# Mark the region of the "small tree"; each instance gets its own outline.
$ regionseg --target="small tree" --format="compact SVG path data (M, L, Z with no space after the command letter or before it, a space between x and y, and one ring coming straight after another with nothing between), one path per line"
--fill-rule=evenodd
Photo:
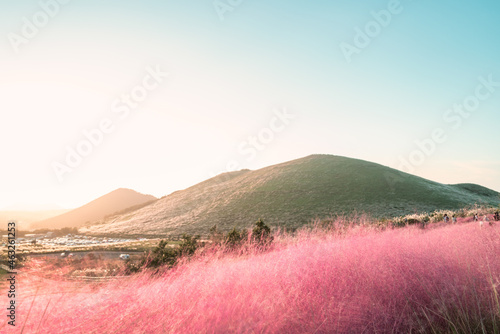
M259 219L255 224L255 226L252 231L252 240L257 243L263 245L270 244L273 240L274 239L272 235L271 234L271 229L264 223L262 219Z
M167 240L161 240L157 246L152 251L147 254L143 255L139 265L130 262L126 263L127 272L138 272L142 268L146 267L151 268L156 268L165 265L172 267L176 265L179 259L184 256L192 256L201 244L197 241L201 238L199 235L195 236L184 234L181 239L182 240L178 248L169 247Z
M189 256L193 255L199 246L199 244L198 240L200 239L200 235L193 236L185 234L182 237L182 241L179 247L179 255L184 256Z
M158 246L154 248L152 252L149 254L149 258L147 260L147 267L158 267L165 264L169 266L174 266L177 261L179 254L179 250L172 248L168 246L168 242L165 240L161 240L158 245Z
M233 248L241 244L242 238L242 233L238 230L235 228L233 228L233 230L227 234L227 235L224 239L225 244L230 247Z

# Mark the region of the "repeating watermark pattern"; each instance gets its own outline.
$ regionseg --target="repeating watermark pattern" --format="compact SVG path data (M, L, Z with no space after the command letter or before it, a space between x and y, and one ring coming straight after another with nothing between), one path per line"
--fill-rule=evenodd
M110 117L104 117L98 122L97 126L91 129L84 129L82 132L82 138L74 147L66 146L66 155L64 161L53 161L51 165L57 178L60 183L64 181L64 176L69 173L82 164L83 160L91 154L95 148L100 146L104 141L105 137L110 134L115 130L116 120L115 121ZM149 66L145 69L147 73L140 84L135 86L127 93L122 94L112 102L111 108L111 112L117 115L119 121L122 121L128 117L131 111L138 108L141 102L145 101L149 94L160 86L168 76L168 72L164 72L157 64L155 68Z
M432 130L430 136L421 140L414 140L416 148L405 156L398 156L399 163L398 168L402 173L386 173L386 179L392 189L394 189L395 184L402 181L403 177L408 173L413 174L416 170L416 168L422 166L428 158L435 154L439 145L445 144L449 137L448 135L450 130L457 131L462 127L464 120L470 117L472 113L479 109L481 103L493 96L500 86L500 82L495 81L491 73L487 77L481 76L478 79L479 83L476 87L473 93L463 99L460 103L456 103L450 108L445 111L442 117L445 124L445 127L437 127Z
M221 21L224 21L227 13L231 13L232 12L244 2L243 0L214 0L213 3L214 8Z
M8 259L8 276L6 280L8 283L7 296L8 298L7 317L9 320L7 325L15 326L16 318L16 277L17 273L15 272L16 266L16 222L9 222L7 232L8 230L8 240L7 244L8 250L7 249Z
M353 55L360 54L362 50L368 47L374 39L375 39L380 35L382 31L390 25L394 17L402 13L404 8L399 0L390 0L387 5L388 8L377 11L371 11L371 15L373 19L369 21L361 28L357 26L354 28L355 34L352 43L341 42L339 46L347 62L351 63Z
M285 108L273 110L273 115L270 119L267 127L262 128L257 134L249 136L238 145L237 146L237 152L242 158L238 160L234 159L227 162L225 170L218 173L209 173L210 178L219 174L229 172L240 170L242 167L242 160L249 162L253 161L258 155L258 153L266 149L275 139L277 134L285 130L292 122L296 118L295 114L291 113Z
M39 3L40 9L31 16L31 18L25 17L22 18L22 25L19 33L10 32L6 35L15 53L19 53L21 46L27 44L38 35L41 30L48 25L49 22L60 13L61 6L68 4L72 0L41 0Z

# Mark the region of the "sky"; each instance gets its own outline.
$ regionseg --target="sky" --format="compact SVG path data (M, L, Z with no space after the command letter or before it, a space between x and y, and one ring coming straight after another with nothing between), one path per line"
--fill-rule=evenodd
M498 37L500 4L496 1L407 0L373 1L218 0L214 1L119 0L101 1L58 0L0 1L0 209L14 205L55 205L66 208L78 207L117 188L129 188L159 197L195 184L222 172L246 168L256 169L314 154L331 154L371 161L443 183L477 183L500 192L500 66Z

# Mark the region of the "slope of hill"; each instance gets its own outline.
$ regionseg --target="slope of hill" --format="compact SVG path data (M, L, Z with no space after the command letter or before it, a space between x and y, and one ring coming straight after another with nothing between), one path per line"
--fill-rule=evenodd
M375 163L343 157L326 155L315 155L253 171L246 170L219 175L182 191L178 191L136 211L111 217L85 229L86 232L98 234L151 235L189 233L207 233L215 223L222 230L246 227L250 226L256 219L261 218L271 226L299 227L315 218L322 218L344 213L365 212L377 217L389 217L423 211L432 211L438 209L456 209L473 204L499 205L500 201L499 194L486 188L474 185L445 185L401 172Z
M103 219L107 216L119 213L123 213L129 209L137 209L143 206L152 203L157 199L154 196L141 194L133 190L127 189L117 189L87 204L58 216L44 220L31 224L31 229L40 228L52 228L75 227L80 227L87 223Z

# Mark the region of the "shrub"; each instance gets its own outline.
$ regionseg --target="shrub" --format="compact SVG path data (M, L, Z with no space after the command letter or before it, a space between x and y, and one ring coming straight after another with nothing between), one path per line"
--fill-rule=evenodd
M262 245L266 245L270 244L273 240L274 239L272 235L271 234L271 229L261 220L263 219L259 219L255 224L255 227L253 228L251 238L252 236L252 241L258 244Z
M178 247L172 247L169 245L167 240L160 240L159 244L150 252L144 255L140 260L139 264L135 264L130 261L127 261L126 266L126 272L131 273L138 272L142 268L157 268L161 266L166 266L167 268L171 268L175 266L181 258L186 258L194 255L197 249L204 244L199 242L200 237L199 235L193 236L185 234L181 238L181 242Z
M235 228L233 228L233 230L227 234L224 239L224 243L231 249L241 246L242 241L246 238L246 233L241 232Z
M193 236L185 234L184 234L181 239L181 243L179 246L179 251L178 249L179 256L190 256L194 254L197 249L201 246L202 246L199 242L200 237L199 235Z
M168 240L161 240L158 245L158 246L154 248L152 252L151 252L145 257L141 260L141 264L147 267L151 267L156 268L160 266L167 265L169 268L175 265L180 254L179 250L168 246Z
M410 218L407 220L407 224L410 225L419 224L422 223L418 220L414 218Z

